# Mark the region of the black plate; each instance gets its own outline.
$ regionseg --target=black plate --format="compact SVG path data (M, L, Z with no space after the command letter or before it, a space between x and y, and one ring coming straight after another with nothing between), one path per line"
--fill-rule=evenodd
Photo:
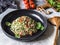
M46 30L46 27L47 27L47 20L45 20L45 18L39 13L35 11L32 10L25 10L25 9L21 9L21 10L15 10L15 11L13 11L4 16L1 22L1 27L2 27L3 31L9 37L16 40L21 40L21 41L30 41L36 39L38 37L43 34L44 31ZM35 21L39 21L42 22L42 24L44 25L45 29L43 31L37 31L38 32L32 35L32 36L26 36L21 38L15 38L13 33L11 32L10 27L6 26L5 22L9 21L8 22L11 22L17 18L20 17L20 16L25 15L25 16L28 16L34 19ZM37 16L39 16L37 17ZM40 17L38 18L38 17ZM40 18L40 19L39 19Z

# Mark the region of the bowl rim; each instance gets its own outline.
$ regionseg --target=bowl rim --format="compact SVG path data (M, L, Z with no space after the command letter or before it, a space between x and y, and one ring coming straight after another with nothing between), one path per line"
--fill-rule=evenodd
M18 39L13 36L9 34L5 31L4 30L2 26L2 22L5 17L6 16L11 13L17 11L25 10L28 11L25 9L19 9L21 10L16 10L12 11L5 15L1 21L1 27L3 31L7 36L8 34L8 37L13 37L13 39ZM45 19L43 20L46 22L46 26L44 31L44 33L47 27L47 20ZM43 14L40 14L38 11L37 14L38 12L41 16L41 17L45 18L41 15ZM37 12L33 10L32 10L28 10L30 11ZM39 16L39 15L38 14L38 16ZM42 31L42 33L43 33L43 32ZM41 35L41 34L40 33L40 35ZM38 35L38 37L39 37L39 36ZM32 40L32 39L31 38L31 40ZM19 39L19 41L20 41L20 40Z

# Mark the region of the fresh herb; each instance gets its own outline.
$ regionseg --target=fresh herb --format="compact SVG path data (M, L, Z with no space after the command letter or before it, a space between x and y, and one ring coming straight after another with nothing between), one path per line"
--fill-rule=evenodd
M50 6L54 6L55 2L54 0L48 0L48 2L52 5Z
M58 9L56 10L60 12L60 8L59 10L60 6L60 2L59 2L56 0L47 0L50 5L56 9Z
M60 9L60 5L56 5L58 9L59 7Z

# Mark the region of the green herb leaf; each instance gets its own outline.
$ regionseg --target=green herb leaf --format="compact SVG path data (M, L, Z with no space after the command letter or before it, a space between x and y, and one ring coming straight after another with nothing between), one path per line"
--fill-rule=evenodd
M57 9L58 12L60 12L60 8L59 10L60 6L60 2L59 2L56 0L47 0L50 5L56 9Z
M58 8L60 8L60 5L57 5Z
M48 0L48 1L52 6L55 2L53 0ZM54 2L54 3L53 4L53 2Z
M60 10L60 8L57 8L57 10Z
M57 5L55 3L57 2L53 2L52 5L53 6Z
M56 2L58 6L59 4L60 6L60 2Z

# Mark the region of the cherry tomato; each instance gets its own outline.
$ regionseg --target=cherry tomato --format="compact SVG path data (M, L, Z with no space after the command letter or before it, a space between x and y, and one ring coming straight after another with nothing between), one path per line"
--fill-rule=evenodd
M35 4L33 4L31 5L29 6L34 9L35 8Z
M30 7L28 6L26 6L25 9L30 9Z
M26 5L25 3L25 8L28 9L30 9L29 3L27 3Z
M32 1L29 2L30 6L31 5L35 3Z
M33 1L35 0L31 0L29 1Z
M23 0L25 5L26 10L27 9L30 9L29 0Z
M24 1L24 4L28 3L28 1Z
M29 3L26 3L25 6L29 6Z
M22 0L25 1L29 1L27 0Z

